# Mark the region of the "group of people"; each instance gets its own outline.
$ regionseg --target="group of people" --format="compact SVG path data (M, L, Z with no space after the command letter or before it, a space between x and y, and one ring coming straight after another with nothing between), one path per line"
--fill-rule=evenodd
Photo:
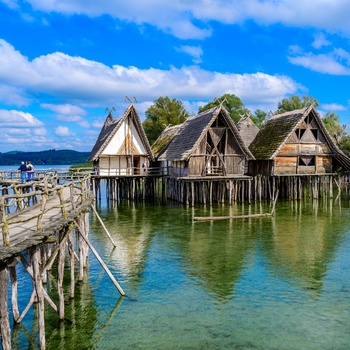
M32 165L31 161L27 161L26 165L24 161L22 161L20 166L18 169L21 173L21 182L24 183L26 182L26 178L28 182L34 180L34 174L35 170L33 165Z

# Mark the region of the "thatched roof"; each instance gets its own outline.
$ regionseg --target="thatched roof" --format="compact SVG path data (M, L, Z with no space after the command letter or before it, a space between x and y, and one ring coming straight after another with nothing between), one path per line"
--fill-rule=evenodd
M313 106L302 109L291 111L281 114L275 115L269 118L263 127L259 132L249 147L249 148L257 160L269 160L275 158L290 136L299 126L310 113L315 119L329 147L332 152L332 156L338 161L345 170L350 170L350 160L339 148L325 127L321 118Z
M107 146L117 132L122 123L126 119L131 115L133 118L134 123L137 131L147 152L148 156L153 160L153 155L146 135L142 126L141 121L137 112L133 104L131 103L126 110L124 114L121 118L114 118L110 112L107 117L102 128L95 144L92 150L88 159L89 162L94 161L98 159L100 155Z
M248 116L241 118L237 124L236 125L239 132L246 146L249 147L249 146L255 138L257 134L258 134L260 130L258 126L256 126L249 116Z
M177 161L188 160L201 141L208 131L208 130L219 115L220 113L235 137L244 155L249 159L254 159L253 155L243 141L239 133L228 112L224 107L221 105L205 111L196 116L187 118L187 119L184 123L180 125L177 131L171 140L167 145L166 149L158 156L158 160L166 160Z
M154 157L157 158L163 153L164 153L169 144L172 140L180 128L181 124L180 125L170 126L166 127L151 147Z

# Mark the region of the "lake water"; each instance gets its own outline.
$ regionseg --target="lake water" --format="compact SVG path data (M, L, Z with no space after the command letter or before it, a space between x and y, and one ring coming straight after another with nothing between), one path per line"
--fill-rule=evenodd
M260 204L186 208L175 205L122 204L113 206L97 206L100 214L118 246L114 250L96 217L90 215L90 239L128 296L122 298L94 257L90 253L88 273L83 284L77 283L75 300L68 300L69 270L66 271L66 320L60 324L56 315L46 305L46 335L47 349L280 349L349 349L350 339L350 213L349 199L342 198L342 202L297 202L279 201L274 218L267 218L206 222L192 222L192 216L219 215L270 212L270 203ZM32 310L13 334L15 349L37 348L37 326ZM31 290L30 283L23 272L20 285ZM30 296L22 294L20 302L22 311ZM55 288L51 288L52 299L57 300ZM48 288L56 284L52 275Z
M39 171L44 171L59 170L57 171L67 170L69 169L71 165L38 165L34 164L35 169ZM19 163L17 166L11 165L0 165L0 171L9 171L13 172L17 171L20 165Z

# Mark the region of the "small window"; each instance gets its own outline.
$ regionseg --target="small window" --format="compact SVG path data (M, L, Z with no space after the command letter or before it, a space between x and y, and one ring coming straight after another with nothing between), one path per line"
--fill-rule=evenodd
M301 166L315 166L315 156L300 156L298 161L298 165Z
M318 140L318 138L319 130L317 129L311 129L311 131L313 134L316 140Z
M304 134L306 130L307 129L296 129L295 132L298 139L300 140Z

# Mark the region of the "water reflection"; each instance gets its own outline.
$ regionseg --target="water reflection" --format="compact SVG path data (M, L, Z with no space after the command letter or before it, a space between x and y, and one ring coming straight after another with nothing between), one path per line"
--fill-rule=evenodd
M192 216L238 215L270 212L271 203L238 204L188 208L181 206L167 206L124 203L119 205L99 206L98 211L117 245L114 250L98 220L91 214L90 240L130 298L120 298L116 289L93 257L89 258L89 273L83 283L78 285L76 299L67 302L67 321L59 325L56 314L50 313L47 328L48 348L105 349L182 349L223 348L320 349L345 349L350 339L347 331L350 326L350 258L349 203L327 202L278 202L274 217L205 222L192 222ZM29 343L19 339L18 346ZM68 291L69 285L68 278L65 285Z
M331 201L323 203L316 201L311 205L301 202L287 202L280 206L273 221L273 229L262 239L264 253L270 266L278 276L292 281L310 290L318 290L322 288L322 281L326 274L329 263L333 260L337 249L342 240L346 230L339 211L333 216L333 205Z

